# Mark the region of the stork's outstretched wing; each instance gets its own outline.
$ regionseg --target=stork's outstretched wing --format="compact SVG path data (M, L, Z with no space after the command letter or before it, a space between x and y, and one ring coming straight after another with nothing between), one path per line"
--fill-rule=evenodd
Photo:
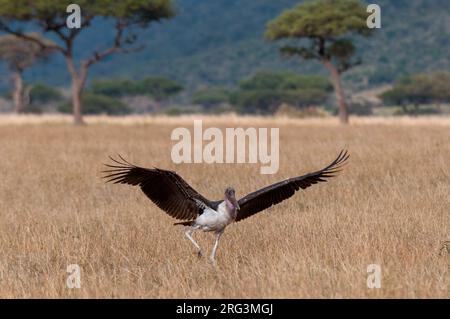
M129 163L119 155L121 162L110 157L115 164L104 164L111 169L102 172L108 174L102 178L108 179L107 182L126 184L135 186L138 185L148 198L160 208L171 216L180 220L188 220L195 219L197 215L202 213L203 209L207 206L215 208L216 203L208 200L191 187L186 181L175 172L156 168L151 169L139 167Z
M327 182L326 178L334 177L340 170L345 161L350 157L346 150L342 150L336 159L326 167L321 170L305 175L288 179L271 185L249 194L242 198L238 201L240 208L235 221L240 221L266 209L287 199L294 195L300 188L305 189L314 184L321 182Z

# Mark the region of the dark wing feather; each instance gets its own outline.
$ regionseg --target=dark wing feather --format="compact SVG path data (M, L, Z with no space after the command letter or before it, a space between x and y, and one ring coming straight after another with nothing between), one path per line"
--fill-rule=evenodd
M104 164L111 169L102 172L108 174L102 178L108 179L107 182L126 184L135 186L139 186L146 196L160 208L171 216L180 220L188 220L195 219L199 213L200 215L206 206L215 206L216 203L208 200L191 187L186 181L175 172L156 168L151 169L139 167L129 163L119 155L122 162L109 157L116 164Z
M326 167L321 170L305 175L288 179L271 185L249 194L239 200L240 209L235 220L240 221L266 209L287 199L294 195L300 188L305 189L314 184L321 182L326 182L326 179L335 176L340 170L345 161L349 158L347 151L342 150L336 159Z

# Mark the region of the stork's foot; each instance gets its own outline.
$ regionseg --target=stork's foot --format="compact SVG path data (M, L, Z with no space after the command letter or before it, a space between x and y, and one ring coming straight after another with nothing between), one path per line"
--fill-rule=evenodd
M197 254L198 258L204 257L203 256L203 254L201 250L199 250Z
M217 265L216 262L216 260L212 257L209 258L209 259L211 263L214 267Z

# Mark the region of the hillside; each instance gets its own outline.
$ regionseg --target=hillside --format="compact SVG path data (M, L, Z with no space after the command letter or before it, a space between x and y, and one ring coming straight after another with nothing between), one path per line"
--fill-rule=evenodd
M291 70L303 73L326 73L320 65L311 61L288 60L281 58L277 51L277 44L268 43L263 37L266 23L284 10L296 4L299 0L250 0L246 1L230 0L198 1L194 0L176 0L178 14L174 19L152 26L140 34L141 42L147 46L142 52L116 56L93 67L91 71L91 78L110 77L140 78L152 74L166 75L183 83L190 89L211 85L231 86L240 79L262 69L276 69ZM376 31L370 40L358 40L359 53L365 63L346 74L346 80L355 88L362 88L389 82L401 75L422 71L445 69L450 69L450 63L448 55L450 51L450 2L446 0L398 0L394 1L378 0L382 10L382 29ZM58 57L43 66L37 67L28 72L27 77L30 81L42 81L54 84L68 83L68 77L63 60ZM111 28L107 22L96 21L93 27L83 31L78 42L78 51L80 55L93 49L93 43L105 44L105 39L112 39ZM5 78L0 84L5 86Z

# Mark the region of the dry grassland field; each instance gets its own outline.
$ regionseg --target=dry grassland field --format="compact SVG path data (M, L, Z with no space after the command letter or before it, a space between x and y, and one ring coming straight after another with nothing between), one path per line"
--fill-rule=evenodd
M407 119L354 119L349 126L339 126L336 119L311 120L244 118L232 116L204 117L204 127L280 127L280 169L276 175L260 175L260 164L173 164L170 155L172 144L170 133L179 125L192 129L192 117L170 118L88 118L89 125L82 127L71 126L69 118L51 117L4 117L0 119L0 250L0 297L84 298L88 297L185 298L211 297L216 298L347 298L352 297L387 298L449 298L449 260L447 252L439 254L442 243L450 239L450 120L434 118ZM350 162L338 177L299 192L292 198L261 213L227 228L217 254L217 268L212 267L207 258L198 258L191 244L184 236L183 226L172 226L174 220L156 207L136 188L124 185L105 184L100 173L109 155L121 154L134 164L174 169L200 192L210 199L221 199L225 186L234 185L239 197L273 182L319 169L333 160L341 148L347 148L351 155ZM66 285L68 264L78 264L81 269L81 289L69 289ZM367 267L371 264L381 265L381 288L369 289L367 285ZM213 235L199 232L194 235L200 245L209 252L213 243Z

